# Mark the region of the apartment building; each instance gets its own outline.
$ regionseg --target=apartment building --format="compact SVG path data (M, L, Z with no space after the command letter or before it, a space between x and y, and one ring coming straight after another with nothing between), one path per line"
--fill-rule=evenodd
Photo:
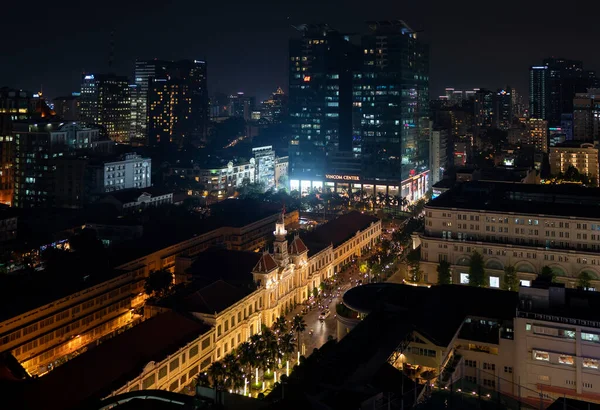
M569 141L555 146L550 149L549 156L550 170L552 175L565 174L570 167L574 167L579 173L588 176L597 186L599 183L599 177L600 173L599 164L599 150L595 148L593 143L586 143L573 141Z
M423 377L426 371L432 371L439 386L455 392L464 392L503 403L513 403L506 408L513 408L516 401L523 403L522 408L544 408L557 398L564 397L599 403L600 363L600 324L595 313L600 306L600 293L566 288L561 284L546 284L536 281L529 287L523 287L517 292L452 285L420 287L391 284L368 285L350 290L344 297L344 303L353 309L369 315L386 315L389 321L398 320L398 311L402 312L405 333L398 335L398 347L388 360L394 366ZM379 307L389 305L384 314Z
M591 287L600 288L600 190L571 185L540 185L495 183L478 181L461 184L437 197L425 206L425 226L423 232L413 234L413 247L421 246L421 267L424 272L424 282L437 283L437 265L443 260L450 262L453 283L468 284L468 275L471 256L476 251L483 255L489 287L500 287L506 266L515 266L521 285L528 286L544 266L549 266L557 276L557 281L571 287L576 286L578 276L584 272L591 278Z
M20 296L9 303L10 308L3 309L0 319L0 352L10 351L30 375L42 375L84 350L90 345L135 323L141 317L133 312L145 304L144 283L149 273L160 268L174 271L176 257L182 255L193 256L213 246L222 244L233 249L256 250L266 242L273 223L278 219L280 214L269 209L255 209L248 211L246 202L240 201L230 205L226 200L219 212L206 222L205 232L183 239L178 236L172 236L165 232L165 238L143 237L120 244L113 254L114 269L106 274L93 277L83 275L79 280L39 277L34 287L44 290L30 297ZM298 220L298 212L287 213L286 222L291 223ZM240 207L247 210L240 214Z

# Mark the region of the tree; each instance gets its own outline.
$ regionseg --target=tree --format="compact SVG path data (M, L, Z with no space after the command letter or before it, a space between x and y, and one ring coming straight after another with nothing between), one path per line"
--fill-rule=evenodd
M451 269L450 271L451 266L449 262L445 260L441 260L437 268L438 278L438 284L440 285L451 284L452 280L451 275Z
M591 287L591 283L592 277L587 271L583 271L578 275L577 286L582 289L586 290L590 288Z
M279 334L283 334L286 332L287 328L287 324L284 316L279 316L275 321L273 325L273 328L275 332Z
M163 297L167 293L171 287L173 283L173 275L168 271L164 269L151 272L146 281L144 287L145 291L147 295L155 295L159 297Z
M313 293L313 297L316 298L318 297L319 292L317 288L318 287L314 287L312 293Z
M284 358L289 358L294 351L295 347L296 347L293 340L293 335L289 333L285 333L284 335L279 338L279 348Z
M504 270L504 277L502 282L501 287L504 290L514 291L518 291L519 283L516 270L514 266L506 266Z
M556 275L552 268L548 266L543 266L539 275L538 274L538 279L545 282L550 283L554 282L555 280Z
M422 277L422 272L420 268L420 247L415 249L408 253L407 258L407 262L409 270L410 276L410 280L413 282L420 282Z
M297 336L298 351L300 351L300 334L306 330L306 322L305 322L303 317L299 315L296 315L293 319L292 323L292 327L291 327L294 332L296 332Z
M485 286L485 278L484 261L482 256L478 251L474 251L471 258L469 269L469 286L481 287Z
M212 386L217 390L220 390L224 388L225 370L223 366L222 362L218 361L212 364L208 370L209 376L212 382Z

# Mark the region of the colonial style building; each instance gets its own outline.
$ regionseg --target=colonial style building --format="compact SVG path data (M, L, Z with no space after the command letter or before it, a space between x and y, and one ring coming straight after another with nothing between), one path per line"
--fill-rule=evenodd
M578 276L584 272L591 278L592 287L600 288L600 189L566 185L549 186L542 185L472 182L462 184L431 201L425 207L425 226L423 232L413 234L413 247L421 246L421 265L424 283L437 283L437 267L442 260L450 262L453 283L468 284L470 259L475 251L483 255L489 287L500 287L506 266L515 266L521 285L528 286L545 265L550 267L557 276L557 281L571 287L576 286Z
M97 281L93 287L80 286L80 290L0 322L0 348L13 354L29 375L41 375L32 384L24 383L21 387L36 392L35 396L56 398L52 408L69 408L76 403L142 389L165 389L176 391L183 389L198 372L202 371L260 331L262 325L271 326L276 319L307 298L320 284L375 243L381 235L381 220L355 211L339 217L301 237L287 238L286 223L297 221L298 213L272 215L250 224L244 217L245 226L220 228L158 250L135 259L130 255L108 281ZM170 269L178 282L191 282L160 302L148 302L142 290L147 274L157 269ZM251 252L264 245L265 223L275 224L273 252ZM113 336L95 348L85 351L102 337ZM144 322L137 313L144 307ZM59 385L69 385L64 392ZM138 240L136 247L144 247Z
M103 275L91 276L82 275L78 280L45 277L41 275L31 287L33 295L23 295L13 300L5 300L7 307L0 312L0 352L10 352L30 375L41 375L74 356L99 340L138 322L140 317L135 311L145 303L144 284L150 272L161 269L175 270L175 258L181 255L189 257L196 255L211 247L219 245L233 249L253 251L265 246L273 224L280 216L278 212L256 210L240 215L238 207L245 208L241 200L229 205L226 200L221 206L225 209L222 216L208 219L205 231L187 238L173 237L166 231L163 238L144 237L125 242L112 252L113 269ZM287 223L298 221L298 211L286 215Z

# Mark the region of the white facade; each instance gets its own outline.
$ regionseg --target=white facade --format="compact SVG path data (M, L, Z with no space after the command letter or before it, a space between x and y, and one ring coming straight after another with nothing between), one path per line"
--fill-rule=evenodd
M256 170L255 179L257 183L263 183L267 190L275 186L276 182L275 175L275 152L272 148L272 146L264 146L251 149L255 160Z
M557 281L565 284L570 287L575 287L578 275L585 270L592 279L592 287L600 288L600 219L552 216L535 214L517 214L513 212L499 212L454 208L436 208L434 203L425 207L425 232L415 236L414 246L421 245L421 264L426 282L437 283L437 266L442 259L451 263L454 284L468 284L468 277L470 258L475 250L483 256L490 287L500 287L506 266L512 266L516 268L519 279L526 285L540 273L543 266L550 266L557 276Z
M128 154L120 161L109 162L104 164L104 192L110 192L134 188L134 189L151 187L151 159L135 154Z
M431 175L430 182L432 186L441 180L446 165L447 159L446 151L447 147L447 132L444 130L430 130L429 147L429 155Z
M281 157L276 158L275 169L275 185L277 189L281 188L281 184L280 181L283 176L288 177L288 172L289 156Z

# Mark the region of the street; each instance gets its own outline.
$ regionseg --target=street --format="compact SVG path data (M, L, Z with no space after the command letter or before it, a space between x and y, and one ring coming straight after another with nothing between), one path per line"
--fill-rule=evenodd
M359 262L357 259L348 270L338 275L333 296L322 298L316 302L313 308L304 315L304 319L306 323L306 330L300 335L301 349L301 355L308 356L312 353L315 348L319 348L327 342L329 336L337 338L336 305L341 302L344 292L351 288L351 282L355 283L359 279L358 266ZM285 318L290 321L306 307L306 305L300 305L294 310ZM325 309L320 308L319 305L329 307L330 315L324 320L319 320L319 316ZM339 291L336 289L340 287ZM311 336L311 330L313 331Z

